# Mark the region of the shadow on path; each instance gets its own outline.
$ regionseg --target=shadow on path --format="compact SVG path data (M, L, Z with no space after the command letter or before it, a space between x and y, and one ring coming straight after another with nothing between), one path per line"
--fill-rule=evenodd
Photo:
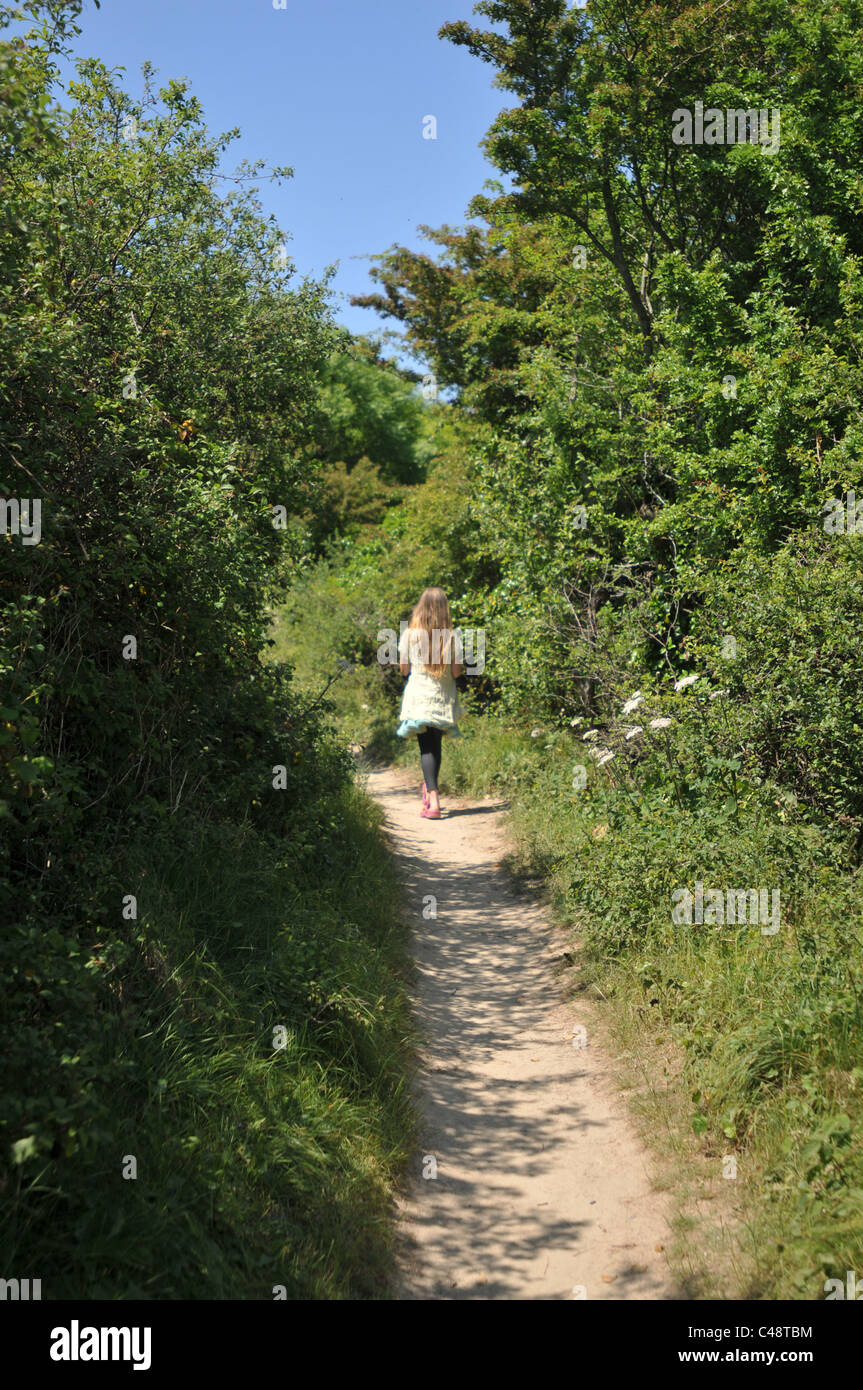
M500 862L507 848L500 824L507 801L446 804L440 822L419 817L420 779L393 768L360 769L360 778L385 811L385 826L402 881L416 971L415 1016L422 1044L415 1086L423 1123L423 1151L416 1155L400 1215L402 1250L397 1296L403 1299L669 1299L682 1296L674 1289L662 1251L668 1236L663 1200L651 1189L644 1156L607 1072L608 1063L591 1043L589 1004L564 1004L552 965L568 944L536 903L516 895ZM587 1046L574 1046L576 1028L587 1026Z

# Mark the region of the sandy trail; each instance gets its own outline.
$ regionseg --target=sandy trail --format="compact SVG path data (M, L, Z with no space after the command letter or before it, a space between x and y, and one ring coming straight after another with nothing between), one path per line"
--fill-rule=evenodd
M505 802L465 802L442 796L443 819L430 822L419 817L421 777L387 768L362 771L361 780L386 813L385 825L403 882L416 971L414 1012L422 1044L416 1092L424 1130L400 1214L401 1256L396 1296L401 1299L675 1299L676 1293L662 1250L669 1242L664 1199L651 1189L646 1160L591 1024L595 1004L566 1002L552 963L570 944L540 906L513 891L499 860L509 847L501 825ZM435 895L437 918L423 918L424 898ZM574 1028L586 1027L587 1046L574 1047Z

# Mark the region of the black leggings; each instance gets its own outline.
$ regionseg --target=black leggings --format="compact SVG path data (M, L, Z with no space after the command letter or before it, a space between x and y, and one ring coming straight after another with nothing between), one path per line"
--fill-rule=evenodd
M439 728L427 726L426 732L417 734L421 758L422 769L426 786L429 791L436 791L438 787L438 778L441 762L442 732Z

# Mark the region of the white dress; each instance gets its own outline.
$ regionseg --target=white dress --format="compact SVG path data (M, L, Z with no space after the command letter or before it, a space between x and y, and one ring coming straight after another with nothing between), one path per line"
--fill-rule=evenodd
M412 733L423 733L429 726L439 728L451 737L462 737L456 721L465 713L459 701L455 681L450 666L440 678L423 669L422 639L418 629L404 629L399 642L399 655L401 663L410 660L411 669L402 698L398 736L405 737Z

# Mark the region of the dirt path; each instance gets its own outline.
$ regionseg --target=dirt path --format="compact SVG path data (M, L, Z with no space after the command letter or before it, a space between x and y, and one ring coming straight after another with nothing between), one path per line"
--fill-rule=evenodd
M592 1005L565 1003L551 963L569 944L541 907L515 894L499 861L507 848L500 801L460 802L443 796L444 816L439 822L419 818L419 778L391 768L361 772L361 779L381 806L405 888L416 970L415 1017L423 1044L417 1081L424 1136L401 1212L402 1252L397 1298L406 1299L674 1299L676 1294L661 1248L668 1244L664 1201L650 1186L644 1153L609 1077L610 1066L591 1030ZM436 896L436 917L422 917L427 894ZM573 1047L575 1027L587 1027L587 1046Z

